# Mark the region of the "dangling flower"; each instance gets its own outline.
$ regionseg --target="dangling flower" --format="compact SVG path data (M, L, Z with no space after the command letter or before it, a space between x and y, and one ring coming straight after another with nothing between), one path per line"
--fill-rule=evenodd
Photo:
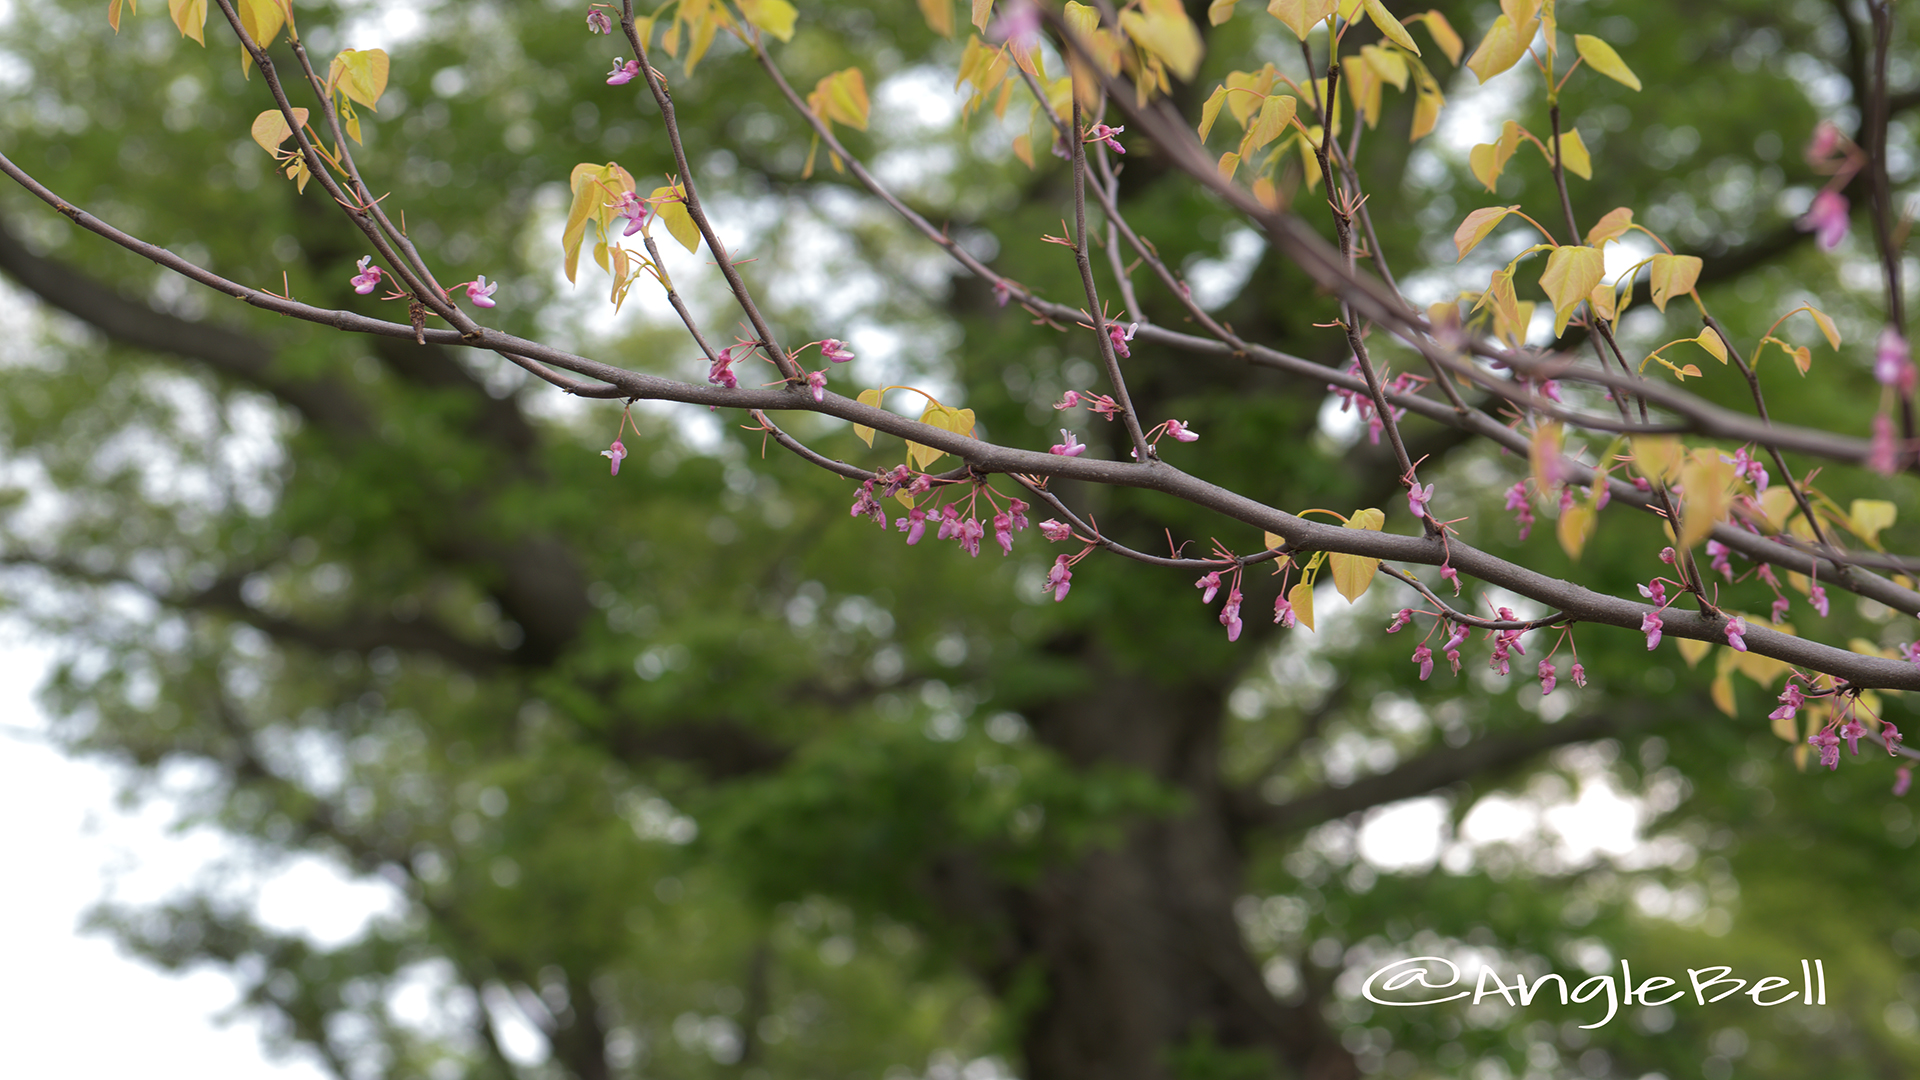
M1537 672L1541 685L1541 691L1544 696L1552 693L1557 683L1557 673L1555 665L1548 659L1542 659L1538 665Z
M1909 766L1903 765L1896 768L1896 780L1891 793L1897 797L1903 796L1910 790L1912 779L1912 772Z
M1736 616L1727 621L1724 630L1728 645L1737 651L1746 652L1748 648L1743 637L1747 627L1742 617Z
M621 462L629 454L620 440L616 439L612 443L609 449L601 451L602 456L609 457L611 466L610 475L617 476Z
M874 481L865 481L850 510L850 516L857 517L865 516L877 523L883 529L887 526L887 520L883 508L874 496Z
M1010 555L1013 540L1011 519L1007 513L1002 512L995 515L992 522L995 541L1002 547L1004 555Z
M1051 542L1057 543L1069 539L1072 535L1072 526L1054 519L1050 519L1041 523L1039 527L1044 538Z
M1858 756L1858 740L1867 734L1866 728L1861 724L1857 718L1850 718L1839 730L1838 735L1847 742L1850 754Z
M1648 651L1654 651L1662 640L1663 622L1658 612L1652 612L1643 616L1643 621L1640 629L1646 634Z
M1107 331L1116 356L1123 359L1130 357L1130 351L1127 343L1131 341L1139 326L1137 322L1129 324L1123 328L1118 322L1108 324Z
M1808 211L1796 224L1799 231L1815 233L1817 242L1823 250L1832 250L1845 238L1850 226L1849 203L1845 196L1836 191L1822 190L1814 198Z
M1434 666L1433 652L1426 644L1422 643L1415 648L1411 661L1419 666L1419 676L1422 681L1426 681L1431 677Z
M1807 738L1808 743L1816 747L1820 753L1820 765L1836 771L1839 759L1839 739L1830 728L1823 730Z
M479 275L475 280L466 284L466 289L469 300L475 307L490 308L496 306L496 302L491 298L498 288L498 282L488 283L483 275Z
M1462 587L1458 571L1448 563L1441 566L1439 572L1441 577L1452 584L1456 596L1460 595Z
M959 538L962 534L961 521L958 507L953 504L949 504L943 508L941 521L935 537L940 540Z
M1893 326L1887 326L1881 333L1877 342L1874 375L1880 384L1898 389L1902 394L1912 394L1915 382L1915 373L1906 339Z
M1189 443L1197 440L1199 435L1186 426L1180 421L1176 419L1171 419L1166 422L1166 434L1176 440L1185 443Z
M837 339L827 339L819 343L824 358L835 363L843 363L854 359L854 355L845 343Z
M1883 720L1881 733L1888 752L1890 756L1898 756L1898 746L1903 738L1896 725L1889 721Z
M916 507L910 510L907 515L899 519L897 526L899 530L907 533L906 543L910 546L916 545L923 537L927 515L925 510Z
M1577 687L1585 688L1587 682L1586 673L1581 663L1575 662L1571 669L1571 675Z
M356 263L356 268L359 272L349 281L355 292L361 295L371 294L381 281L383 274L382 269L370 265L372 256L364 256Z
M1221 586L1221 580L1219 571L1213 571L1203 576L1195 582L1195 587L1203 590L1203 604L1210 604L1218 592Z
M1227 627L1229 642L1235 642L1241 634L1243 624L1239 614L1242 601L1242 592L1237 588L1232 588L1218 618L1222 625Z
M1830 603L1823 586L1813 584L1809 592L1809 602L1823 618L1828 617L1830 608Z
M1074 390L1068 390L1064 392L1062 400L1052 406L1057 410L1063 410L1077 407L1081 402L1081 394Z
M1527 494L1524 479L1514 484L1506 493L1505 509L1515 511L1515 519L1519 527L1519 539L1523 541L1527 539L1531 528L1535 520Z
M1716 540L1709 539L1706 544L1706 551L1710 557L1710 565L1712 569L1722 572L1724 577L1730 581L1734 573L1729 559L1730 549Z
M1047 587L1052 590L1056 602L1064 601L1071 586L1070 556L1063 554L1058 556L1048 578Z
M1869 454L1866 463L1870 469L1884 475L1892 475L1898 470L1898 450L1896 445L1894 427L1889 417L1882 414L1875 416L1872 422L1872 435Z
M734 390L738 385L738 378L731 370L731 366L736 360L734 346L720 350L715 356L711 363L708 380L711 384ZM742 357L747 351L742 347Z
M639 75L639 60L626 61L623 66L620 57L615 57L614 65L606 80L606 84L615 86L627 84Z
M610 34L612 30L612 22L607 12L597 9L589 10L586 21L591 33L600 34Z
M970 516L961 522L959 541L963 549L971 556L977 558L979 553L980 542L985 533L985 529L978 519Z
M1785 596L1776 596L1776 599L1772 602L1770 620L1776 624L1781 623L1790 610L1790 602Z
M1400 609L1395 615L1386 630L1388 634L1396 633L1410 623L1413 617L1413 609Z
M1804 693L1796 683L1789 682L1777 699L1780 703L1779 707L1769 715L1769 720L1792 720L1805 702Z
M1017 498L1012 498L1009 504L1009 511L1012 528L1016 531L1023 530L1029 527L1029 521L1026 515L1030 505Z
M1289 599L1284 594L1276 598L1274 622L1284 628L1293 628L1297 623L1297 615Z

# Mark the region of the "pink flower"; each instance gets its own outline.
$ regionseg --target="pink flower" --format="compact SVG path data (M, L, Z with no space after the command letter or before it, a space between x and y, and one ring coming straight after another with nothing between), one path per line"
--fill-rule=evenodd
M1051 542L1058 543L1068 539L1073 535L1071 526L1056 519L1050 519L1040 524L1040 529L1044 538Z
M1847 234L1850 225L1848 200L1837 191L1823 190L1815 196L1807 213L1796 223L1799 231L1815 233L1817 242L1822 249L1830 250L1838 246Z
M1025 53L1036 47L1041 24L1040 12L1030 0L1013 0L1002 6L1002 14L988 26L986 35L988 40L996 43L1007 42L1018 52Z
M601 10L595 9L589 11L586 21L591 33L600 34L610 34L612 30L611 20L607 13Z
M1063 395L1062 400L1053 406L1057 410L1063 410L1076 407L1082 402L1081 394L1074 390L1067 390Z
M1287 597L1283 594L1276 599L1274 622L1284 628L1293 628L1297 622L1297 617L1294 609Z
M1789 682L1778 698L1781 705L1768 716L1770 720L1792 719L1805 702L1804 693L1797 684Z
M1865 727L1855 718L1850 718L1839 730L1838 735L1847 742L1850 754L1858 757L1858 740L1867 734Z
M1807 742L1820 750L1820 764L1832 770L1837 770L1839 755L1838 745L1840 740L1830 729L1825 729L1807 738Z
M715 356L711 363L708 379L709 383L728 389L737 388L738 382L737 376L731 371L731 366L735 361L734 346L720 350ZM743 347L742 357L747 351Z
M1757 492L1766 492L1769 482L1769 478L1764 466L1743 447L1737 450L1731 459L1722 455L1722 461L1729 461L1735 465L1736 474L1747 478Z
M826 371L822 370L807 373L806 382L812 396L816 403L823 402L826 389Z
M1910 358L1909 342L1894 328L1888 325L1880 334L1876 347L1874 374L1877 381L1883 385L1895 387L1903 394L1912 394L1915 383L1915 370Z
M1897 797L1904 796L1911 787L1912 777L1912 772L1910 767L1903 765L1896 768L1896 780L1891 793Z
M1882 720L1882 735L1887 749L1890 756L1898 756L1897 748L1903 737L1896 726L1890 721Z
M1439 572L1441 577L1452 584L1456 596L1460 595L1462 587L1457 570L1450 563L1442 565Z
M1892 475L1898 469L1898 455L1893 424L1887 415L1876 415L1872 423L1873 432L1866 464L1871 469L1883 475Z
M868 517L885 529L887 522L883 508L874 497L874 481L865 481L850 510L850 517Z
M615 86L627 84L639 75L639 60L626 61L623 66L620 58L616 57L613 63L613 67L606 80L606 84Z
M1418 665L1420 670L1420 678L1423 682L1430 678L1434 667L1433 651L1424 643L1416 647L1411 660Z
M1658 647L1662 637L1663 623L1658 611L1644 615L1641 630L1646 634L1648 651L1652 651Z
M1708 540L1706 544L1706 551L1711 559L1710 565L1712 569L1722 572L1724 577L1731 581L1733 570L1729 559L1730 549L1716 540Z
M1541 689L1543 696L1552 694L1557 682L1557 673L1555 665L1548 659L1543 659L1538 664L1537 673L1541 683Z
M1030 524L1026 515L1030 505L1017 498L1012 498L1009 504L1009 511L1012 527L1016 531L1028 528Z
M1176 440L1185 443L1196 441L1199 437L1197 433L1188 428L1180 421L1176 419L1171 419L1166 422L1166 434Z
M1009 515L1003 512L995 515L992 521L995 541L1002 547L1004 555L1010 555L1013 540L1012 535L1012 524Z
M1396 633L1410 623L1413 617L1413 609L1400 609L1396 614L1386 630L1390 634Z
M648 214L648 206L634 191L628 191L621 194L619 198L612 206L615 217L628 219L629 223L622 236L631 236L642 229Z
M1650 599L1657 605L1664 608L1667 603L1664 582L1657 578L1652 580L1649 584L1636 586L1643 597Z
M923 537L927 515L925 509L915 508L909 511L907 515L899 519L897 526L899 530L907 533L906 543L910 546L916 545Z
M1829 616L1830 604L1823 586L1815 584L1811 586L1809 598L1811 604L1823 618Z
M497 305L491 296L498 290L498 282L489 284L483 275L479 275L475 280L466 284L466 289L469 301L477 307L491 308Z
M357 262L356 269L360 272L349 281L355 292L362 295L371 294L380 283L383 275L382 269L370 265L372 256L364 256Z
M1411 512L1417 518L1424 519L1428 514L1427 504L1433 495L1434 485L1430 483L1423 487L1416 482L1411 485L1407 498Z
M978 558L980 542L985 533L985 529L976 517L968 517L961 523L959 541L963 549L971 556Z
M1515 519L1519 527L1519 539L1525 541L1535 520L1526 490L1526 481L1522 480L1514 484L1506 493L1505 509L1515 511Z
M836 339L827 339L819 343L824 358L834 363L843 363L854 359L854 355L843 341Z
M1790 610L1790 602L1783 596L1777 596L1772 603L1770 619L1773 623L1778 624L1782 622Z
M1227 628L1229 642L1235 642L1241 634L1243 624L1239 614L1242 601L1242 593L1237 587L1230 591L1219 617L1220 623Z
M602 456L609 457L611 465L611 475L617 476L621 462L629 454L620 440L616 439L612 443L609 449L601 451Z
M1096 124L1088 131L1087 142L1104 142L1109 149L1116 153L1124 155L1126 151L1115 137L1125 130L1124 126L1110 127L1104 124Z
M1070 557L1063 554L1058 556L1048 578L1047 586L1053 593L1056 602L1064 601L1070 588L1072 575L1070 571Z
M1677 555L1673 546L1666 546L1659 552L1659 559L1665 564L1670 565L1674 565L1677 559Z
M1068 429L1060 429L1065 442L1051 446L1049 451L1051 454L1070 457L1077 457L1084 453L1087 448L1085 444L1079 442L1076 435Z
M1218 592L1221 586L1220 572L1214 571L1203 576L1195 582L1195 587L1203 590L1203 604L1210 604Z
M1108 324L1107 331L1115 353L1119 358L1130 358L1130 351L1127 343L1132 340L1139 326L1137 322L1129 324L1123 328L1118 322Z
M1009 301L1011 294L1011 286L1002 278L994 282L992 287L998 307L1005 307Z
M1584 667L1578 661L1572 666L1571 675L1577 687L1585 687L1587 682Z
M1748 628L1741 617L1735 616L1728 621L1724 628L1725 635L1729 646L1737 651L1746 652L1748 648L1742 637Z
M1805 152L1807 160L1811 163L1818 164L1826 161L1838 149L1841 137L1838 127L1830 121L1822 121L1816 128L1815 132Z
M943 508L941 521L935 537L940 540L946 540L960 537L962 532L959 511L956 505L950 504Z

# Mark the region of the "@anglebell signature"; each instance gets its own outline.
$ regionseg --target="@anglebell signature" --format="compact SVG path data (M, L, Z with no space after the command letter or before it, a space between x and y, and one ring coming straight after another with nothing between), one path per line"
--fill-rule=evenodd
M1508 1006L1529 1006L1547 983L1555 984L1561 1004L1586 1004L1604 996L1607 1014L1599 1020L1579 1027L1592 1030L1611 1022L1621 1005L1661 1006L1681 1000L1691 993L1697 1004L1708 1005L1742 992L1759 1006L1768 1007L1798 1001L1812 1005L1826 1006L1826 984L1823 961L1801 959L1800 989L1788 990L1794 980L1773 974L1752 980L1734 977L1730 966L1720 965L1686 970L1690 991L1672 978L1657 975L1635 983L1628 960L1621 959L1618 979L1612 974L1591 976L1571 987L1564 976L1551 972L1528 982L1524 975L1516 973L1510 985L1491 967L1482 965L1475 988L1437 997L1425 992L1443 991L1462 984L1460 968L1452 961L1440 956L1422 956L1396 961L1374 971L1362 986L1361 995L1376 1005L1400 1007L1435 1005L1471 997L1474 1005L1498 995ZM1399 999L1382 997L1380 993L1400 995Z

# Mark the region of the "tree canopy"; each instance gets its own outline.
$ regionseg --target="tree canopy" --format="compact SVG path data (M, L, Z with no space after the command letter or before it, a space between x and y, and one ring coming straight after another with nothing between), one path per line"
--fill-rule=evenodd
M0 150L21 184L0 198L0 269L31 299L0 375L0 605L67 650L43 694L68 750L200 778L181 809L274 860L312 852L403 890L408 912L337 948L273 930L206 881L153 908L101 907L94 924L160 966L224 965L283 1040L343 1077L910 1076L1140 1077L1899 1076L1920 1061L1912 813L1892 794L1914 672L1912 370L1883 334L1904 329L1914 33L1882 4L1445 4L1427 14L1367 4L789 4L680 1L656 12L518 4L295 4L298 52L275 3L169 3L170 19L113 3L20 5L6 23ZM1669 976L1719 965L1801 986L1801 959L1821 961L1827 1005L1627 1004L1492 1001L1391 1009L1360 993L1370 972L1417 955L1534 977ZM1632 851L1579 850L1550 824L1575 796L1604 790L1636 808ZM498 1025L517 1011L546 1037L541 1063L509 1058ZM1368 823L1433 840L1383 859ZM430 986L433 1022L402 1015L396 994ZM227 9L266 49L235 50Z

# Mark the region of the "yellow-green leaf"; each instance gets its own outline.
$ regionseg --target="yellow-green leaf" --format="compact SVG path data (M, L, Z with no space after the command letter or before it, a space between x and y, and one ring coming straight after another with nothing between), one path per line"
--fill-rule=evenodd
M1216 26L1221 25L1230 19L1238 0L1212 0L1208 9L1208 18L1210 25Z
M251 127L251 133L254 140L271 154L275 153L279 146L293 134L283 114L277 109L270 109L258 114ZM294 108L295 119L304 127L309 113L306 108Z
M170 14L183 36L191 38L204 46L204 26L208 13L206 0L169 0Z
M1379 78L1393 85L1396 89L1404 91L1410 74L1407 59L1403 54L1373 45L1366 45L1361 48L1361 58Z
M1538 28L1538 19L1529 19L1522 25L1517 25L1509 15L1503 14L1497 18L1475 53L1469 59L1467 65L1483 83L1513 67L1524 56Z
M1724 365L1728 362L1728 355L1725 343L1713 329L1710 327L1705 329L1693 340L1720 362Z
M1222 180L1231 181L1240 163L1240 153L1230 151L1223 154L1218 163L1217 168Z
M263 49L272 47L285 21L285 13L279 0L238 0L236 7L242 25L248 36ZM250 64L251 56L243 52Z
M1223 84L1215 89L1209 96L1203 106L1202 117L1198 129L1199 138L1204 143L1218 117L1222 105L1227 97L1227 87Z
M1585 501L1576 501L1574 505L1562 511L1557 524L1557 538L1571 560L1578 561L1586 543L1596 529L1597 513L1592 504Z
M867 128L870 105L862 71L857 67L851 67L829 77L833 80L828 90L829 118L863 131Z
M1624 62L1610 44L1595 36L1580 34L1575 36L1576 50L1589 66L1604 75L1636 91L1642 88L1639 79Z
M1502 207L1498 206L1481 208L1470 212L1453 234L1459 260L1480 244L1507 215L1520 208L1516 205Z
M1396 17L1391 14L1379 0L1365 0L1365 8L1369 18L1387 39L1416 56L1420 55L1420 51L1409 33Z
M1288 598L1298 623L1311 631L1315 630L1314 606L1313 605L1314 595L1312 586L1303 581L1294 585L1288 592Z
M1702 640L1687 638L1678 638L1677 643L1678 650L1690 668L1697 667L1698 663L1712 650L1712 643Z
M110 27L117 33L119 29L120 17L120 12L123 0L111 0L108 15ZM137 10L137 0L126 0L129 10Z
M877 408L881 406L882 392L879 388L860 391L856 400L863 404ZM871 447L876 433L874 428L855 423L852 428L857 437Z
M1312 28L1334 14L1337 0L1270 0L1267 10L1289 28L1300 40L1305 40Z
M1681 469L1681 481L1684 486L1682 527L1678 538L1681 548L1690 548L1706 537L1715 525L1724 518L1731 503L1732 486L1736 476L1732 462L1722 461L1718 449L1704 448L1691 451Z
M1446 55L1450 63L1458 65L1463 49L1463 41L1443 14L1437 10L1431 10L1423 14L1410 17L1424 21L1428 32Z
M1414 117L1410 126L1409 142L1415 142L1432 132L1437 124L1437 120L1444 103L1444 99L1437 89L1421 83L1416 98Z
M670 234L690 252L697 252L701 241L701 236L684 203L684 188L676 186L656 188L652 193L651 199L659 218L667 227Z
M1285 131L1294 117L1297 103L1293 96L1276 94L1269 96L1263 105L1257 118L1247 131L1239 148L1240 159L1244 160L1254 152L1270 143Z
M1198 30L1187 16L1180 0L1145 0L1144 11L1125 11L1120 18L1121 27L1135 43L1162 61L1181 81L1190 81L1196 72L1204 52L1204 46Z
M1809 348L1804 345L1790 351L1791 355L1800 374L1806 375L1810 369L1811 354Z
M1226 88L1225 108L1243 128L1247 126L1255 112L1260 108L1277 80L1277 70L1270 64L1255 72L1230 72L1222 84Z
M1649 263L1649 278L1652 300L1656 307L1663 312L1668 301L1672 298L1689 294L1693 289L1703 265L1702 259L1695 256L1672 255L1663 253L1652 257Z
M1604 263L1601 251L1587 246L1565 245L1554 247L1540 281L1540 285L1555 309L1555 334L1563 333L1576 306L1604 279Z
M1529 461L1537 493L1543 498L1551 498L1552 489L1564 478L1563 452L1564 431L1560 422L1551 420L1540 423L1536 428L1529 444Z
M918 0L920 9L929 27L946 39L954 35L954 24L952 0Z
M1592 170L1590 156L1578 131L1571 130L1561 133L1558 142L1558 148L1563 165L1566 170L1583 179L1592 179Z
M797 13L796 9L786 0L738 0L741 12L748 23L772 35L783 42L789 41L793 35ZM950 7L947 19L951 22Z
M1268 532L1263 532L1263 540L1266 550L1272 550L1284 547L1286 543L1285 539L1279 535Z
M1669 435L1645 435L1632 438L1630 444L1635 471L1650 480L1664 480L1676 477L1684 457L1684 449L1676 437Z
M603 235L613 218L610 204L623 192L633 190L634 183L630 174L613 162L605 164L582 163L575 166L570 176L570 184L573 200L562 238L565 255L565 270L570 282L576 280L578 256L589 221L598 224Z
M1328 562L1337 590L1351 603L1357 601L1368 589L1380 563L1379 559L1341 553L1328 553ZM1384 526L1385 514L1377 508L1357 510L1344 524L1345 528L1377 532Z
M1840 347L1842 339L1833 321L1823 312L1808 305L1806 309L1816 322L1831 347L1836 350Z
M1733 687L1730 674L1717 674L1710 684L1710 697L1715 706L1724 714L1730 717L1737 716Z
M1881 530L1894 524L1897 516L1897 508L1893 503L1881 500L1868 500L1856 499L1851 502L1849 519L1851 530L1870 544L1878 547L1878 535Z
M327 84L343 93L347 98L377 111L377 102L387 85L390 65L388 55L381 49L361 50L346 49L342 51L331 64Z
M1605 243L1616 240L1632 226L1633 211L1626 207L1620 207L1609 212L1596 222L1586 235L1586 242L1597 249L1603 247Z

